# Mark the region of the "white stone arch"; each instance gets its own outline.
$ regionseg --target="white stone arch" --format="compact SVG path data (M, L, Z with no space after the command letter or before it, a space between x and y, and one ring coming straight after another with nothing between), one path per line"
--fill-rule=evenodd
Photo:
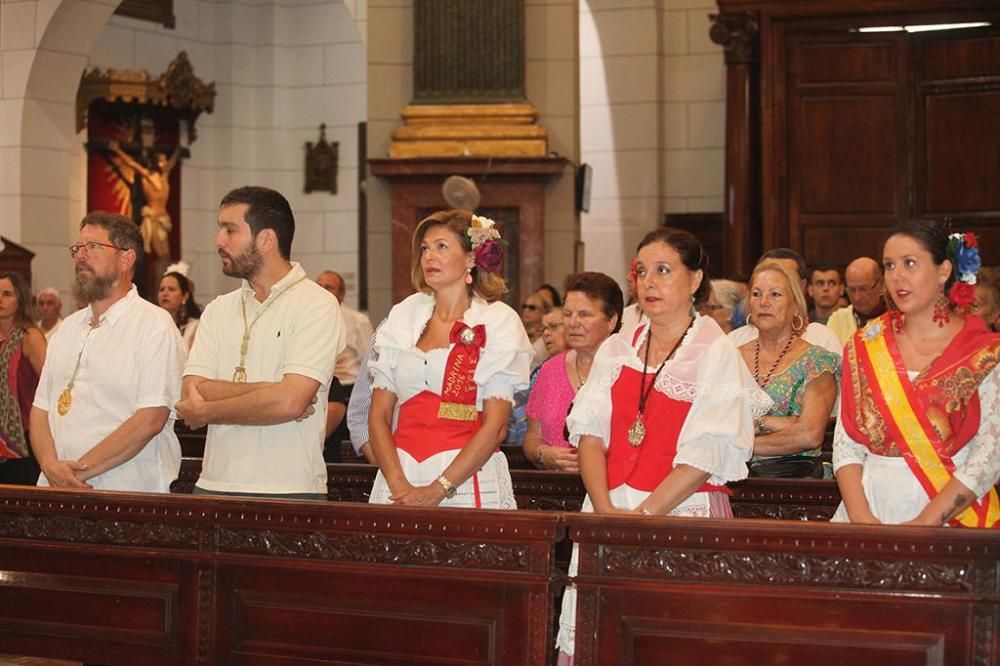
M86 175L78 161L80 136L76 131L75 108L79 81L98 40L120 0L33 0L17 3L3 3L4 43L0 44L0 162L0 233L25 245L35 252L34 287L55 286L64 292L68 289L73 275L65 248L75 239L77 224L85 209ZM363 42L367 42L367 0L329 0L346 7Z
M34 11L23 12L20 18L25 29L33 28L33 48L6 52L3 57L22 61L23 90L5 86L4 122L17 142L5 168L12 168L12 192L4 203L3 231L37 252L34 267L36 287L42 284L68 285L71 273L65 249L73 236L71 162L74 143L77 139L75 128L75 100L81 74L100 31L118 4L117 0L63 0L55 4L42 2L21 3Z

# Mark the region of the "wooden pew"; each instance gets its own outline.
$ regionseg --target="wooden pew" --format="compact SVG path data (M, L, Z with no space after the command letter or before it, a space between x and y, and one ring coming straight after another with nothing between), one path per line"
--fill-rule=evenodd
M731 485L734 494L731 499L734 515L739 518L767 518L789 520L829 520L841 500L835 481L807 479L770 479L754 478ZM519 509L578 512L581 508L585 492L579 475L549 471L512 469L511 474ZM373 465L340 463L327 465L328 477L328 500L333 501L367 502L376 471ZM172 484L172 492L189 494L201 470L201 460L197 458L183 458L179 479Z
M558 514L539 512L449 511L319 503L98 492L78 492L0 486L0 644L6 652L124 666L319 663L384 664L546 664L549 656L553 596L561 587L553 555L565 532Z
M576 664L746 664L875 665L894 664L996 664L1000 658L1000 575L1000 531L860 526L784 521L717 521L690 519L604 519L591 515L565 515L571 540L580 547Z

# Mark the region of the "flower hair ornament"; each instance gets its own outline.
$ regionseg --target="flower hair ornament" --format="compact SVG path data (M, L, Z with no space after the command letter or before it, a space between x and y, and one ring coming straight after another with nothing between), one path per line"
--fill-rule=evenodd
M473 215L467 233L471 242L471 247L474 254L474 266L480 270L490 273L496 273L502 268L504 259L504 247L505 243L496 227L495 221L489 218Z
M947 258L952 262L955 279L948 293L948 299L952 306L958 309L966 309L971 306L975 297L974 286L977 281L976 275L982 265L978 249L978 241L972 232L950 234L947 247Z
M637 287L637 281L638 277L637 272L637 259L632 259L629 264L629 270L626 277L626 280L630 288L634 291Z
M188 272L190 269L190 265L188 262L181 260L168 266L164 272L164 274L175 272L188 278Z

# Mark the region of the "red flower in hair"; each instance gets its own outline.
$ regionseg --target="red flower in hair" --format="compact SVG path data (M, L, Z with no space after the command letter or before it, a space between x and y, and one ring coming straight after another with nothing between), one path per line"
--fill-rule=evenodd
M958 281L956 281L952 286L949 293L949 300L954 307L961 310L969 308L972 304L975 298L975 291L973 285Z
M966 232L964 235L964 242L966 246L970 248L974 248L978 247L978 242L976 236L971 232Z
M626 277L627 281L634 287L637 282L637 262L634 258L629 265L629 271Z

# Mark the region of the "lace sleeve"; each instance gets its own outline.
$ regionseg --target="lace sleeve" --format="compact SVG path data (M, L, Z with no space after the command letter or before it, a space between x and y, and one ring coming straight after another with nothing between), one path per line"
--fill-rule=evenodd
M838 419L834 431L832 460L835 473L841 467L852 464L859 464L863 465L868 453L868 449L863 445L854 441L847 433L843 426L842 421Z
M1000 476L1000 364L985 377L979 387L980 413L980 424L977 433L967 445L969 453L963 462L956 467L955 477L974 492L977 497L982 497L997 481Z

